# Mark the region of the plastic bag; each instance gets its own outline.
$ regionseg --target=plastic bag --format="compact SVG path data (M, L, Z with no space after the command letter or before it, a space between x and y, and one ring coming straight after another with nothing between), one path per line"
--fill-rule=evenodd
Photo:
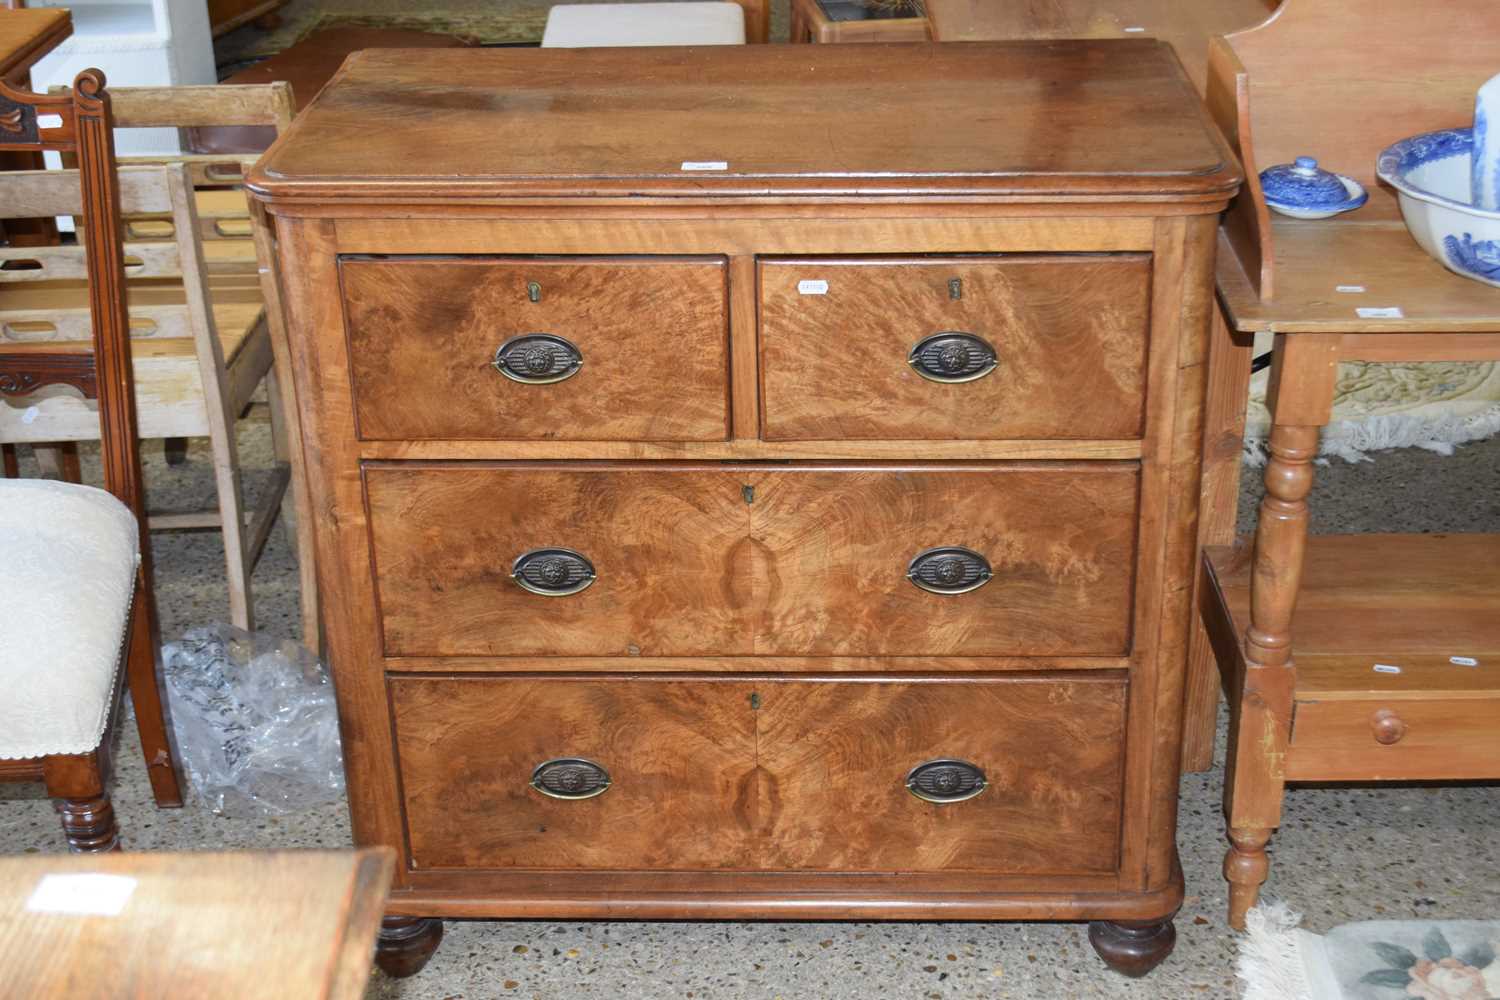
M326 669L312 653L293 641L220 624L188 631L181 640L163 646L164 670L173 727L193 797L217 814L238 818L286 814L344 800L344 775L334 693Z

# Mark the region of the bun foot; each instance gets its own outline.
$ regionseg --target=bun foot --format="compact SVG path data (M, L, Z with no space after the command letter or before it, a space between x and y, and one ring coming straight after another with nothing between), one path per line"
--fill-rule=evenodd
M1176 939L1175 925L1169 920L1152 923L1120 923L1097 921L1089 924L1089 939L1096 952L1111 969L1128 977L1137 978L1146 975L1166 959L1173 949Z
M441 919L404 916L385 917L377 941L375 960L378 967L391 978L404 978L416 974L426 965L438 946L443 936L443 925Z

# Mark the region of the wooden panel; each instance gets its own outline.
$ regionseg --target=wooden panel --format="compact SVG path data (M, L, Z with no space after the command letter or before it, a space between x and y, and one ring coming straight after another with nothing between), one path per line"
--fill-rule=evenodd
M746 482L754 484L753 549L768 585L756 603L755 653L762 655L1009 655L1121 654L1129 649L1139 472L1133 464L939 467L832 469L805 466L772 471L745 469ZM995 573L992 581L967 594L940 596L920 590L905 577L912 557L938 546L964 546L986 557Z
M974 655L1111 655L1128 651L1138 476L1135 465L921 467L913 469L733 466L530 466L369 467L366 474L386 654L415 656ZM509 579L513 560L528 550L556 546L578 550L594 564L598 580L580 593L559 599L527 593ZM943 545L963 545L987 557L996 579L969 594L938 597L906 580L909 561L920 552Z
M557 196L755 197L803 193L869 195L972 194L987 196L1081 195L1224 199L1238 182L1238 168L1197 109L1197 96L1167 47L1151 40L1057 43L901 44L881 50L879 88L870 88L870 50L857 46L763 46L632 49L368 50L354 54L249 177L260 195L410 199ZM683 163L725 163L723 170L682 169Z
M357 1000L364 995L379 923L395 860L392 850L380 848L367 850L212 853L142 852L0 858L0 971L10 998L231 996L251 1000L297 997L321 1000ZM96 898L75 879L128 881L120 912L80 908L75 901ZM31 905L32 894L49 878L70 891L61 898L75 900L70 908Z
M1414 535L1366 534L1313 536L1308 543L1301 584L1291 625L1294 655L1298 662L1311 655L1360 656L1400 666L1404 655L1500 656L1500 549L1500 534ZM1249 619L1249 560L1235 560L1227 550L1213 550L1220 590L1241 635Z
M1209 37L1253 25L1265 19L1276 8L1276 0L1198 0L1186 3L1176 0L1015 0L1009 3L992 0L925 0L937 41L1155 37L1171 43L1200 93L1204 88Z
M394 678L390 684L413 869L465 867L707 869L752 866L754 859L753 801L748 790L755 758L755 718L747 684L643 679L535 680ZM558 801L530 787L533 768L547 760L580 757L605 767L613 782L606 792L589 799Z
M749 511L741 493L743 481L734 471L700 467L675 471L670 467L504 466L372 467L366 475L374 558L387 654L421 655L577 655L606 656L751 653ZM510 577L513 561L528 550L560 546L580 552L595 565L598 580L581 593L566 597L541 596L523 591Z
M915 448L910 442L886 441L765 442L754 438L721 442L578 442L536 441L433 441L367 442L357 447L361 457L370 460L515 460L565 459L742 461L799 460L903 460L911 458ZM1015 460L1136 460L1145 452L1141 440L1075 440L1053 439L1001 441L925 441L919 445L923 461Z
M354 260L341 264L358 427L363 438L535 438L589 440L723 440L728 434L727 288L723 261L446 259ZM497 349L512 337L537 332L563 337L577 347L584 361L577 374L557 383L538 385L516 383L492 368ZM531 302L528 289L534 281L540 298Z
M889 683L864 681L765 681L755 688L762 695L758 771L762 777L760 811L767 814L763 866L770 869L873 870L910 872L979 870L1042 874L1110 873L1117 867L1122 788L1125 685L1118 677L1083 680L1019 679L941 683ZM971 762L984 772L990 786L970 800L939 805L917 799L904 784L912 767L940 757Z
M1444 700L1386 697L1366 700L1300 701L1296 705L1286 763L1286 780L1295 781L1447 780L1500 778L1500 697ZM1385 725L1394 725L1402 734L1395 744L1384 745L1376 739L1376 713L1390 713Z
M1150 264L1147 255L1087 256L1039 255L984 258L772 261L761 263L761 348L765 406L763 435L770 440L855 439L1126 438L1142 431L1145 349L1149 310ZM923 339L946 330L969 333L984 340L998 355L998 368L980 379L961 383L938 383L920 376L907 361L910 351Z

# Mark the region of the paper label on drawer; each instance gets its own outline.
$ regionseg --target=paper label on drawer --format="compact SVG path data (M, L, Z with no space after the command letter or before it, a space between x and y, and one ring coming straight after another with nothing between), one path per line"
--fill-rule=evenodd
M829 283L825 280L800 280L798 283L798 290L800 294L807 295L826 295L829 289Z
M1356 309L1357 316L1364 319L1404 319L1404 313L1400 307L1361 307Z
M27 911L81 915L116 916L122 911L137 885L137 880L132 877L97 874L51 874L43 877L27 901L26 906Z
M1476 667L1480 664L1477 659L1465 656L1453 656L1449 658L1451 664L1468 667Z
M1399 674L1403 671L1400 666L1378 663L1373 665L1373 671L1388 674Z
M38 417L40 412L38 406L32 405L27 408L22 414L20 419L23 424L28 425L34 422Z
M681 165L681 171L725 171L729 168L727 161L684 161Z
M1362 285L1354 285L1337 285L1335 291L1341 293L1364 293L1367 289Z

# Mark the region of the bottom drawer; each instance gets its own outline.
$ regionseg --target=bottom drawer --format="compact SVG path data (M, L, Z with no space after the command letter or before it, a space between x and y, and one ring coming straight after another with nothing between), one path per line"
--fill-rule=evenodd
M1284 777L1295 781L1448 780L1500 778L1500 730L1495 721L1500 715L1500 698L1422 698L1389 696L1297 702Z
M1125 726L1125 681L1115 672L981 678L764 677L394 677L390 684L412 868L471 868L951 872L1099 875L1118 869Z

